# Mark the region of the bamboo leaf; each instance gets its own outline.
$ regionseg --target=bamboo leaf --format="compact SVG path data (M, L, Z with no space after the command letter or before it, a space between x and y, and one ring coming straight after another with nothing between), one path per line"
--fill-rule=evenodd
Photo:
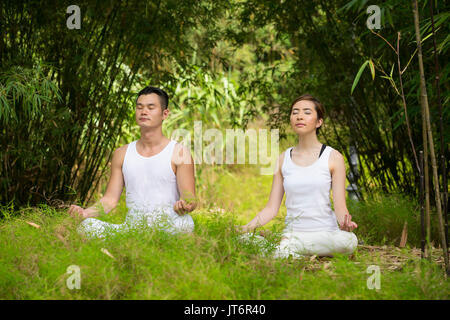
M373 61L370 58L369 60L369 64L372 76L373 81L375 78L375 69Z
M360 68L354 80L351 90L351 94L352 94L355 88L359 81L362 74L362 73L369 62L369 60L368 60L363 63L363 64Z
M101 248L101 252L105 254L115 260L115 257L105 248Z
M35 227L33 228L38 228L39 230L40 226L40 225L33 223L34 222L24 221L31 226Z

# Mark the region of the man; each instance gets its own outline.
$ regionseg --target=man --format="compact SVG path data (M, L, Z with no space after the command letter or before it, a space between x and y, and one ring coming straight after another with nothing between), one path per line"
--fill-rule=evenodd
M169 116L168 102L169 98L166 92L158 88L152 87L146 87L137 94L135 120L140 127L141 135L140 139L123 146L114 151L111 164L111 176L104 195L96 205L85 209L73 204L69 209L69 215L84 218L78 230L92 236L104 237L107 230L125 230L129 227L143 222L149 225L161 227L169 232L192 232L194 225L192 218L188 213L193 211L196 207L195 196L195 188L194 165L189 149L164 136L162 132L162 123ZM126 203L129 210L124 224L111 224L93 218L100 215L102 208L107 214L117 206L124 186L126 190Z

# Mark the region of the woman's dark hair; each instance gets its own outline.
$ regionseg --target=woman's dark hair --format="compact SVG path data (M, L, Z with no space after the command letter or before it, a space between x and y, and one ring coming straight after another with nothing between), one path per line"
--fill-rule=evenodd
M137 99L142 95L145 95L154 93L158 95L160 100L162 110L163 110L167 109L169 100L168 94L163 90L162 89L150 86L147 86L140 91L137 96L136 101L137 103Z
M325 110L323 105L318 99L313 96L309 94L304 94L299 97L295 99L292 103L290 108L292 113L292 109L295 104L300 101L305 100L313 102L316 111L318 116L318 120L323 119L324 121L325 114ZM321 127L320 127L316 129L316 134L318 134Z

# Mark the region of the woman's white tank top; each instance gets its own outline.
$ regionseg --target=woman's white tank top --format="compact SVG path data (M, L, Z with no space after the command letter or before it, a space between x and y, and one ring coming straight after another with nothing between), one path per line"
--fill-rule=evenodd
M306 231L332 231L339 230L337 223L336 217L331 207L330 199L331 179L331 175L329 170L328 161L333 148L326 146L319 159L309 166L300 166L294 163L291 158L291 151L292 147L286 150L282 166L283 184L286 195L286 199L285 203L287 210L285 232Z
M130 212L150 213L159 208L167 208L173 212L173 206L180 197L178 190L176 177L171 166L171 160L176 141L172 139L165 148L159 153L150 157L144 157L137 152L136 145L136 141L131 142L128 146L125 156L122 168L126 190L126 203Z

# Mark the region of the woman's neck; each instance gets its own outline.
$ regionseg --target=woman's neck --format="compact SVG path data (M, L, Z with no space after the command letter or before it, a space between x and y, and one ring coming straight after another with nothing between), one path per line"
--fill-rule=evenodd
M296 147L298 150L302 150L306 151L310 150L314 150L321 146L322 145L318 139L316 134L317 133L313 132L311 134L303 135L299 136L299 138L298 143Z

